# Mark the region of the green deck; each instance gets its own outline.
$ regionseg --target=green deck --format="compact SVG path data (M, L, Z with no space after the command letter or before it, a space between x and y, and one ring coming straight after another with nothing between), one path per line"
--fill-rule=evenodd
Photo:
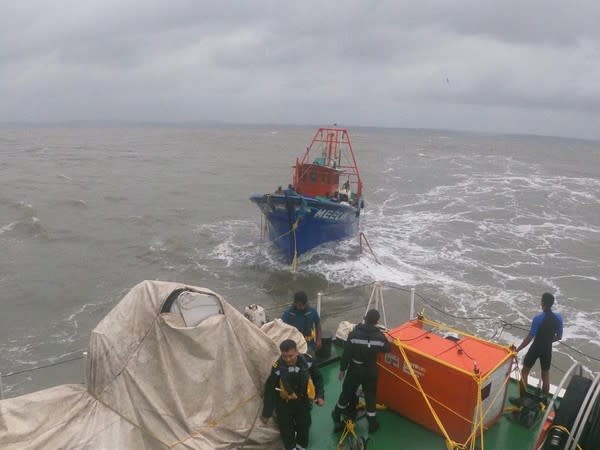
M381 427L377 432L370 436L372 443L366 448L376 450L446 450L447 448L443 438L429 430L391 411L378 411L378 417ZM335 450L339 439L340 435L333 432L333 422L331 416L331 412L334 407L341 389L341 383L337 377L339 369L339 361L334 361L321 367L325 385L326 404L322 407L313 407L309 450ZM536 426L530 430L511 421L504 416L484 434L484 450L530 450L534 445ZM368 437L366 418L358 419L357 432L359 436ZM509 388L509 395L515 395L517 390L517 383L511 381Z

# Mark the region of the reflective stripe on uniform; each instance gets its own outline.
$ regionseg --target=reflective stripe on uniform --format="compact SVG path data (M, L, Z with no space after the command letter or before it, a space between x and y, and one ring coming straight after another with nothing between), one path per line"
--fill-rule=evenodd
M382 347L386 344L384 342L377 340L370 340L353 338L350 341L350 343L360 345L364 345L368 347L369 348L372 346L377 346Z
M301 371L301 368L297 366L288 366L287 369L287 371L293 373L297 373ZM276 370L275 373L276 375L280 376L281 374L280 370Z

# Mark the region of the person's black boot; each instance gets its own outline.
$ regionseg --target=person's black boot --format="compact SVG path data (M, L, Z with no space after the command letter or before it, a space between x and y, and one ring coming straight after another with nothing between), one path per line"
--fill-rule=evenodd
M341 422L341 409L336 405L331 415L334 422Z
M522 406L523 404L522 397L509 397L509 401L512 405L517 406Z
M373 417L367 416L368 422L368 429L369 433L374 433L378 430L380 425L376 418L377 417Z
M357 418L357 411L355 407L349 406L351 407L348 407L344 414L348 419L353 421L356 422Z
M332 418L334 422L334 432L340 432L344 427L344 425L341 420L341 410L336 404L336 406L332 412Z

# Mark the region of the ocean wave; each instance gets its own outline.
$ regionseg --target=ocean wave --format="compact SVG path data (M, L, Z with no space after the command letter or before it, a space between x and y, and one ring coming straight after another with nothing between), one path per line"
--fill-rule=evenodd
M64 200L58 203L60 203L60 204L68 207L77 208L87 208L88 206L87 202L83 200L71 199L67 200Z
M359 253L358 239L323 245L300 257L298 271L323 276L330 283L348 287L377 280L423 289L433 298L438 298L446 311L459 316L477 315L495 317L526 325L539 310L539 297L544 290L554 292L557 297L557 308L565 317L565 341L569 342L583 338L592 343L596 337L595 323L597 318L592 314L583 319L576 303L566 300L576 288L570 278L575 277L588 283L588 292L598 282L596 258L599 250L600 216L586 213L588 208L597 206L600 184L597 179L547 175L534 166L513 160L503 163L504 173L476 172L455 174L449 183L434 186L409 198L393 188L395 181L380 183L391 188L378 188L362 218L361 228L368 238L376 257ZM201 226L216 239L210 256L224 262L228 267L245 265L257 260L259 225L248 222L234 221ZM285 270L287 265L277 258L277 249L265 245L259 263L267 270ZM489 336L495 333L490 323L463 323L478 335ZM524 334L506 331L503 338L510 342L521 339ZM385 176L396 181L396 171L390 170L400 159L388 166ZM464 161L454 166L468 167L470 163ZM565 267L570 267L575 273L565 273ZM600 345L592 348L600 355ZM493 155L488 160L498 162Z
M27 216L23 218L9 223L1 227L0 228L0 235L2 235L13 238L28 238L47 237L47 232L45 228L38 218L34 216Z

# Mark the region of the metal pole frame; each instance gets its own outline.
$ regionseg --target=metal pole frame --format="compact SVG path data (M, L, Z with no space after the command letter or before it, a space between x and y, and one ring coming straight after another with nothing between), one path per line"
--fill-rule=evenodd
M321 314L322 294L322 292L318 292L317 295L317 312L320 318Z
M380 303L381 305L381 310L383 318L383 323L385 328L387 329L387 319L385 309L383 294L383 283L380 281L376 281L372 291L370 297L365 313L369 311L372 303L374 302L375 304L374 308L378 310L380 309Z

